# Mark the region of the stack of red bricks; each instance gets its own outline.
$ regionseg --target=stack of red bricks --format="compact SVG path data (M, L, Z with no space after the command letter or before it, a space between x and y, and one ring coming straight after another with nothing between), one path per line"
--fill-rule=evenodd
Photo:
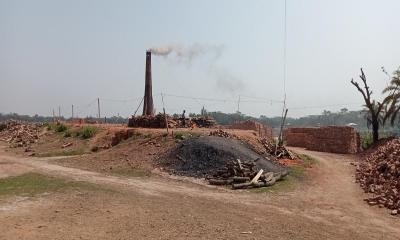
M286 141L288 146L302 147L311 150L316 151L338 153L355 153L359 152L360 148L360 136L354 128L345 126L327 126L329 127L311 128L290 128L285 130L284 135Z
M231 129L254 130L253 131L257 132L260 137L263 138L272 139L273 137L272 127L269 126L252 120L246 120L248 121L243 121L235 123L228 127Z

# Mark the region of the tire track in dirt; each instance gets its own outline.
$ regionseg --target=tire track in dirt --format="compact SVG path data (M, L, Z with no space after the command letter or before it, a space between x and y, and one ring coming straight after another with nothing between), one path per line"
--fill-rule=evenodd
M291 192L285 192L274 194L256 194L244 192L234 192L230 190L206 186L164 177L134 178L111 176L89 171L61 166L51 163L48 159L19 157L11 155L0 148L0 162L8 162L27 167L46 174L99 184L105 184L141 193L150 197L172 197L179 198L187 196L221 202L228 202L254 208L268 208L272 213L271 218L276 217L276 221L280 222L285 226L285 220L282 216L289 218L308 219L307 221L314 222L329 226L342 234L349 230L356 232L363 236L369 236L371 240L375 238L396 239L400 233L400 224L397 217L392 217L383 209L372 208L363 202L364 194L354 181L354 167L349 164L356 159L352 156L308 151L302 149L292 148L295 152L307 154L319 160L319 164L311 170L311 178L306 184Z

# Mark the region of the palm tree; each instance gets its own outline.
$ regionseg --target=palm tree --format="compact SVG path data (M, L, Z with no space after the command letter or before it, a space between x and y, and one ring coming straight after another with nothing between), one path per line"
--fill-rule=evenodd
M393 73L393 75L392 79L390 83L382 92L388 94L384 101L386 103L385 106L386 115L384 119L383 120L384 122L390 118L390 122L393 126L394 124L400 111L400 68Z

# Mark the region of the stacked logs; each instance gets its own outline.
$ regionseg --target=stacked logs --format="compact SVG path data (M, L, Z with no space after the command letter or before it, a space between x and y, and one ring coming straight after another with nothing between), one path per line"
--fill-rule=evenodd
M4 141L10 144L10 147L29 147L31 144L36 142L39 138L40 127L41 125L39 124L23 122L21 121L9 120L1 124L0 140Z
M214 131L211 131L209 134L209 136L213 136L222 137L226 138L239 139L236 135L232 134L229 133L220 129Z
M365 160L357 167L356 174L356 180L365 192L373 195L364 200L370 205L376 205L380 207L385 207L391 210L391 214L394 215L400 214L400 139L394 139L387 142L365 156Z
M217 170L215 174L209 177L208 178L209 184L214 185L231 185L233 189L245 189L265 187L271 186L275 184L275 182L280 180L288 174L287 172L281 173L265 172L261 169L257 169L254 161L242 161L238 159L235 161L229 162L222 168Z
M150 115L136 116L132 116L128 121L128 127L133 127L154 128L166 128L166 121L165 117L167 117L168 121L168 126L171 128L176 127L177 123L169 117L166 115L160 113L154 116Z
M263 146L268 154L275 156L278 159L290 159L292 160L296 159L296 155L289 150L284 146L283 145L279 146L279 145L272 142L267 139L263 138L265 139L259 139L259 141Z
M204 128L209 128L213 127L216 123L214 119L207 117L195 117L190 119L191 124L197 126L195 127Z
M166 128L166 123L168 122L168 128L186 128L195 126L202 128L209 128L215 125L215 121L213 119L205 117L185 118L177 118L179 117L172 118L171 116L160 113L154 116L151 115L133 116L128 120L128 127L156 128ZM165 121L166 116L168 121Z

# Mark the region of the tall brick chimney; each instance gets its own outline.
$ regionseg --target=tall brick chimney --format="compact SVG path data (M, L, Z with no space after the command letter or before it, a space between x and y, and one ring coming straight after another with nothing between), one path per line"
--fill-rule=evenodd
M146 51L146 61L145 80L145 87L144 100L143 111L143 115L154 115L154 109L152 93L152 81L151 62L151 51Z

